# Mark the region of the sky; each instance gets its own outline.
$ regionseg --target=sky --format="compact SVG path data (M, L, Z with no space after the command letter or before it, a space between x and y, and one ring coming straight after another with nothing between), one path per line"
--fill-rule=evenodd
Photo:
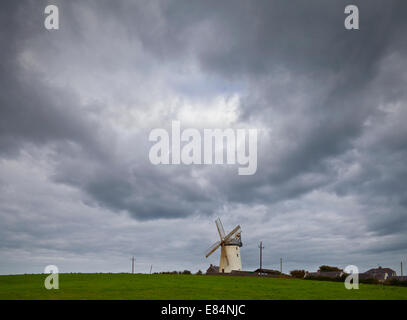
M278 269L282 257L284 273L296 269L315 271L323 264L343 267L356 264L362 272L376 266L391 267L399 274L401 260L407 265L407 83L406 1L385 0L311 0L138 1L122 0L20 1L3 0L0 8L0 274L42 273L47 265L56 265L60 272L130 272L132 255L136 258L135 271L144 273L175 270L206 270L209 264L219 264L219 250L206 259L205 250L219 239L214 220L220 217L227 232L239 224L242 229L241 257L244 270L254 270L259 264L259 241L263 241L263 267ZM258 163L255 175L237 175L237 165L153 165L149 159L149 133L155 128L169 128L175 119L184 128L254 128L258 130ZM351 3L359 7L359 30L346 30L344 8ZM44 9L50 3L59 7L59 30L46 30Z

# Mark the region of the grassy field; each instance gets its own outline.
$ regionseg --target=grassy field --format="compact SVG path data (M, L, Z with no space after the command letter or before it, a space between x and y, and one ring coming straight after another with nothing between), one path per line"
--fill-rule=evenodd
M292 299L407 299L407 287L360 284L360 290L346 290L343 283L334 282L290 279L240 277L183 275L109 274L59 274L59 290L46 290L44 286L45 274L31 274L29 275L0 275L0 299L157 299L212 299L216 300L225 299L262 299L284 300Z

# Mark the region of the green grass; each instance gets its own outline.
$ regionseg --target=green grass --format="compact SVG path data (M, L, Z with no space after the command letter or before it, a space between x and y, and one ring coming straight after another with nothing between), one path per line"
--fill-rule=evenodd
M346 290L343 283L339 282L270 278L212 276L184 275L108 274L59 274L59 290L47 290L44 286L45 274L31 274L29 275L10 275L0 276L0 299L157 299L212 299L216 300L225 299L241 300L252 299L386 299L407 299L407 287L360 284L360 290Z

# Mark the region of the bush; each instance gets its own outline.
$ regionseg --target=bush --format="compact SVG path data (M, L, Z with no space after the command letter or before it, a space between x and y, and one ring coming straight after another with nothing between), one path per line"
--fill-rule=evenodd
M197 270L199 271L195 274L198 275L202 275L202 271L201 270Z
M340 277L334 277L316 276L310 275L305 278L307 280L328 281L339 282L343 282L345 280L344 276Z
M185 270L181 273L184 274L191 274L191 271L187 270Z
M386 285L399 286L407 286L407 281L401 281L398 279L388 279L390 280L386 280L385 283Z
M291 272L290 270L290 274L292 277L299 278L304 278L305 274L305 270L292 270Z
M371 278L368 278L364 279L359 279L359 283L370 284L378 284L380 283L378 279Z
M324 265L322 265L321 267L320 265L318 272L340 272L344 270L341 269L336 267Z
M283 274L279 271L277 270L273 270L270 272L268 272L268 274L275 275L279 275Z

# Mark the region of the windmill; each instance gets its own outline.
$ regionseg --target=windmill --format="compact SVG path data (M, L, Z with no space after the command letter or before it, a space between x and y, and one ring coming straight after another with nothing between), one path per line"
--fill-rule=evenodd
M221 251L219 267L219 272L229 273L233 270L237 270L241 271L242 267L240 253L240 247L242 246L241 237L241 229L239 225L234 228L231 232L226 235L222 223L219 217L215 222L220 237L220 241L218 241L211 246L207 251L205 256L208 257L220 247L221 247Z

